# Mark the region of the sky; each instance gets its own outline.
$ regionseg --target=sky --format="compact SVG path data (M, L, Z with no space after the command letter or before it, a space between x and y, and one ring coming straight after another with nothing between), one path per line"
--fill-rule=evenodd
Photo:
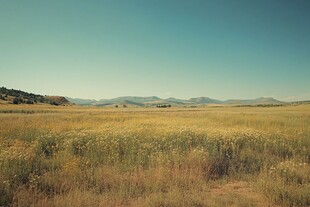
M274 97L283 100L310 99L310 1L305 0L144 0L1 0L0 4L0 86L46 95L59 95L77 98L101 99L122 96L151 96L185 98L205 96L222 100L240 98Z

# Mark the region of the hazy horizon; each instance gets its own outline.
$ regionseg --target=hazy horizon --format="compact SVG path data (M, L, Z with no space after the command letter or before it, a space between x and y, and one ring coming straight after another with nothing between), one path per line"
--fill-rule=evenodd
M140 96L132 95L127 95L114 97L108 98L102 98L96 99L90 98L72 97L64 95L62 96L67 97L74 99L85 99L99 101L105 99L113 99L123 97L157 97L161 99L175 98L177 99L184 100L188 100L192 98L197 98L204 97L222 101L233 100L245 100L249 99L268 98L273 98L277 100L286 102L295 101L306 101L310 100L308 97L309 97L309 94L305 94L303 95L298 96L282 97L264 96L257 97L243 98L239 98L221 99L216 98L205 95L198 96L185 98L173 97L174 96L167 97L163 97L155 95ZM58 94L53 94L56 95Z
M61 94L41 94L30 91L26 91L24 92L32 93L40 95L55 96L60 96L67 97L73 99L96 100L95 101L115 99L115 98L132 97L156 97L162 99L166 99L173 98L183 100L188 100L192 98L200 98L202 97L209 98L221 101L234 100L246 100L262 98L273 98L277 100L286 102L303 101L309 101L309 94L305 94L298 96L283 97L263 96L258 97L242 98L236 98L238 97L227 99L220 99L212 97L205 95L190 97L184 98L169 96L171 97L163 97L155 95L138 96L136 95L128 95L113 97L109 98L105 97L96 99L94 98L72 97ZM0 87L4 87L8 89L11 89L25 91L20 89L14 88L9 88L4 86L0 86Z
M181 99L204 96L220 100L235 99L248 99L262 97L272 97L283 101L310 100L310 6L310 1L269 0L251 1L242 0L230 1L226 0L212 1L199 0L193 1L178 1L172 0L144 1L138 0L130 1L95 1L39 1L33 0L27 1L1 1L0 14L0 85L6 87L44 95L58 95L78 98L99 100L125 96L157 96L163 98L175 97Z

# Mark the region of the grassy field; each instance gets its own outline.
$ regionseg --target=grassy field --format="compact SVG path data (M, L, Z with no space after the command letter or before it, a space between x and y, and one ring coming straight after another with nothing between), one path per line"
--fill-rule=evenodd
M69 207L90 206L206 206L310 206L310 105L271 107L211 107L187 109L132 109L128 108L110 109L72 106L62 107L38 105L29 106L25 105L0 105L0 206L65 206Z

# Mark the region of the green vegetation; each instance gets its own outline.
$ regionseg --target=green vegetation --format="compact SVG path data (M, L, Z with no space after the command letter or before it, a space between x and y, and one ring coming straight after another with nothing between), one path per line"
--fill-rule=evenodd
M14 97L13 99L13 103L15 104L26 103L26 101L36 102L41 103L45 103L45 99L44 96L40 95L32 94L34 93L29 93L19 90L12 89L8 89L4 87L1 87L0 90L0 94L2 94L2 99L7 101L9 96ZM6 98L3 98L4 97Z
M26 92L19 90L12 89L8 89L4 87L0 87L0 99L9 103L16 104L25 104L44 103L54 105L63 105L70 104L68 100L63 97L55 96L44 96Z
M159 104L161 105L156 105L157 108L171 108L171 104Z

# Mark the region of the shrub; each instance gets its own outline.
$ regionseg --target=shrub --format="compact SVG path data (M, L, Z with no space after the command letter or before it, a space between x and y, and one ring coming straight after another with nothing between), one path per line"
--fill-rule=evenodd
M19 104L20 103L20 99L18 98L14 98L13 100L13 104Z
M26 99L26 104L33 104L34 102L33 101L28 99L27 101Z
M44 156L46 158L51 158L57 154L57 153L60 149L61 141L53 136L43 136L39 138L38 137L37 143L38 141L37 145L36 154L40 156Z

